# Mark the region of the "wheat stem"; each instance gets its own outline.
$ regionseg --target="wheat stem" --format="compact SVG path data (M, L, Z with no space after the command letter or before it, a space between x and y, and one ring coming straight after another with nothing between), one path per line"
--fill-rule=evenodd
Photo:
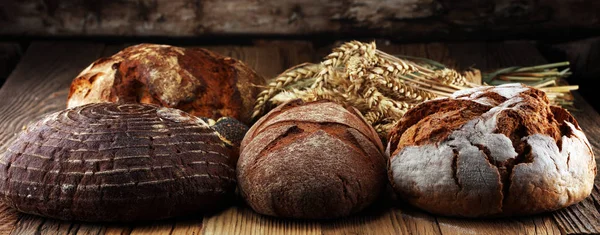
M532 86L544 90L553 104L570 105L573 98L568 92L577 89L579 86L557 86L558 79L570 75L569 68L559 71L558 67L569 65L565 62L527 67L511 67L498 70L492 73L483 74L474 68L461 72L448 68L442 64L428 59L408 56L393 56L377 49L375 43L364 43L356 41L350 41L334 49L319 64L305 63L292 67L276 77L259 93L253 112L253 117L259 117L276 105L294 99L301 99L305 101L328 100L357 108L364 115L366 120L374 127L381 138L385 138L396 123L409 109L422 102L440 97L451 97L455 91L481 86L482 80L488 83L527 82Z

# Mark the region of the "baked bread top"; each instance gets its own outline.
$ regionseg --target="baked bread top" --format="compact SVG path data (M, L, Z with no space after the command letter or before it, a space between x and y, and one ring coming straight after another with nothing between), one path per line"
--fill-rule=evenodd
M237 158L223 138L204 121L180 110L144 104L95 103L80 106L51 114L27 127L0 158L0 200L21 212L67 220L98 221L121 221L152 220L210 211L230 201L235 189L235 162Z
M247 124L251 122L251 113L255 98L259 91L257 86L265 83L264 79L243 63L237 60L219 55L211 51L199 48L183 48L166 45L148 44L140 44L126 48L112 56L97 60L79 74L72 83L67 104L69 108L89 103L104 102L134 102L155 104L180 109L193 115L215 119L226 116L235 118Z
M242 143L241 152L237 167L238 190L247 203L258 213L282 217L313 219L336 218L356 213L372 203L380 194L387 184L386 171L386 159L383 154L383 147L376 132L362 117L359 112L352 108L347 109L337 103L325 101L318 101L306 103L300 100L295 100L280 105L258 120L245 137Z
M596 167L593 153L589 143L575 119L563 108L551 106L544 92L521 84L508 84L495 87L480 87L457 92L450 98L438 99L423 103L407 112L390 134L387 152L390 156L389 177L398 194L411 203L432 213L470 217L531 214L563 208L584 199L592 190Z

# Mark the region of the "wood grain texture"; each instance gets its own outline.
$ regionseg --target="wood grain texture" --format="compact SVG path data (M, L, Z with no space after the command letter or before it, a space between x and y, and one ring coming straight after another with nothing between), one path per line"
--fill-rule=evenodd
M304 42L279 43L275 42L258 42L256 46L210 46L205 48L226 56L241 60L250 67L254 69L258 74L263 76L267 79L272 78L285 70L285 69L294 65L313 60L314 50L311 44Z
M242 205L237 205L212 216L206 217L203 222L202 234L246 234L250 235L255 234L302 234L311 235L323 234L319 223L312 221L284 220L278 219L261 215L254 212L246 206Z
M438 234L442 234L441 229L439 225L438 218L432 215L412 207L398 200L393 200L392 205L394 205L387 214L391 220L391 224L394 228L394 234Z
M230 0L224 1L212 0L204 1L188 0L120 1L114 0L101 2L70 0L56 1L44 0L3 1L0 5L0 35L57 35L61 36L82 35L139 36L164 36L259 35L292 35L323 34L340 35L383 36L405 39L442 38L485 38L494 35L504 36L518 34L534 35L541 32L558 34L563 30L598 30L600 23L595 13L600 7L599 3L592 1L529 0L513 1L509 0L477 1L473 0L457 2L446 0L390 0L386 1L360 0L315 2L306 0L266 1Z
M201 234L202 228L203 228L202 224L203 218L202 216L198 216L198 218L191 219L182 221L176 221L172 231L172 234L195 234L193 235Z
M16 223L19 218L20 214L15 210L11 208L4 204L0 203L0 234L9 234L14 228Z
M168 235L173 234L172 232L174 229L175 222L173 221L163 221L155 223L150 223L133 228L130 234L133 235Z
M46 113L62 109L66 106L64 101L67 94L64 89L78 72L94 60L101 52L103 45L86 43L53 43L41 42L32 44L23 58L0 91L0 112L4 115L0 115L0 125L1 129L0 138L0 152L4 149L9 139L23 127L28 122Z
M558 227L550 217L536 217L534 218L497 219L490 219L474 220L450 218L438 218L441 230L443 234L561 234L561 233Z

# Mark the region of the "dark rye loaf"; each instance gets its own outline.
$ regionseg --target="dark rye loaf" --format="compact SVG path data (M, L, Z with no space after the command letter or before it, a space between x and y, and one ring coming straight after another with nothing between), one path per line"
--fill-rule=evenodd
M481 87L457 92L452 97L425 102L410 110L401 118L389 137L390 168L389 177L397 193L411 204L435 214L470 217L527 215L560 209L581 201L590 194L594 184L596 165L591 147L575 119L563 108L551 106L544 92L521 84L509 84L496 87Z
M140 104L97 103L85 105L51 114L29 126L7 150L0 160L0 198L6 204L22 212L66 220L97 221L128 221L161 219L193 213L200 213L213 210L225 203L235 190L235 157L230 149L217 133L204 121L179 110Z
M355 109L347 109L335 103L323 101L307 103L297 100L280 105L260 119L248 132L242 142L237 177L241 194L248 204L258 213L282 217L317 219L342 217L358 212L373 202L380 194L386 183L386 163L383 153L383 148L377 134Z
M69 108L84 104L100 102L135 102L152 104L179 109L196 116L217 119L221 117L232 117L247 124L251 122L251 114L256 96L260 90L258 86L265 83L264 79L242 62L201 48L184 48L167 45L147 44L140 44L126 48L112 56L97 60L79 74L72 82L67 104Z

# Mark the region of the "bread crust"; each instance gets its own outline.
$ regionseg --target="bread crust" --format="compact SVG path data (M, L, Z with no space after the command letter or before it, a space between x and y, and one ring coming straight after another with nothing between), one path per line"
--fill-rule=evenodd
M375 131L355 112L332 102L322 101L307 103L298 100L286 103L276 108L259 120L249 131L242 142L241 153L237 166L238 185L242 196L251 207L259 213L273 216L297 218L316 219L335 218L349 215L358 212L373 202L379 195L386 184L386 161L383 155L383 147Z
M0 158L0 199L6 204L22 212L66 220L95 221L126 221L155 220L195 213L210 212L231 201L235 188L235 163L236 157L209 125L200 119L179 110L144 104L95 103L84 105L54 113L28 126Z
M251 123L251 114L255 99L259 91L258 86L265 84L265 80L242 62L228 57L224 57L208 50L197 48L183 48L166 45L148 44L139 44L125 49L110 57L98 59L79 74L72 82L67 103L67 107L74 107L85 104L99 102L135 102L153 104L180 109L197 116L215 119L228 116L235 118L247 124Z
M507 216L533 214L560 209L581 201L591 193L596 172L595 159L589 143L575 119L565 110L559 107L550 106L547 97L542 91L520 84L508 84L495 87L482 87L457 92L452 97L425 102L408 111L390 133L387 153L390 157L389 168L389 177L395 190L403 199L416 206L435 214L469 217Z

